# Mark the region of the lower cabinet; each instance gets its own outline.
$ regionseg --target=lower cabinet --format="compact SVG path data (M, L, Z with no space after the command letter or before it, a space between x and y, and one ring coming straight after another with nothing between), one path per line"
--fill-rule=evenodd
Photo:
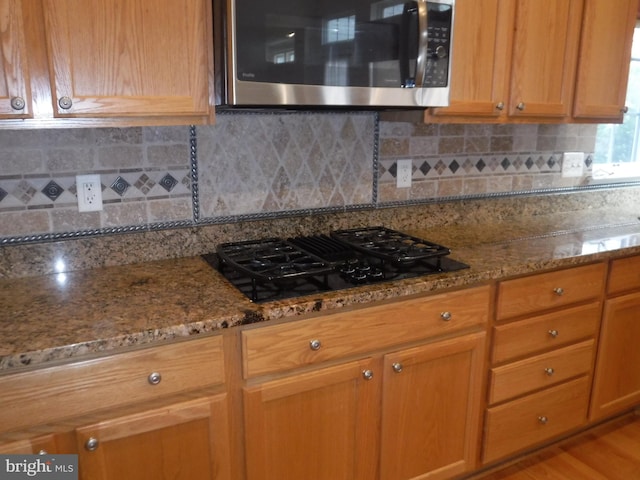
M376 479L377 438L376 403L380 384L373 359L364 359L262 383L244 390L245 425L247 477L252 480L267 480L298 479L331 480Z
M640 404L640 292L606 300L600 339L599 353L596 365L590 415L590 419L595 420L618 413Z
M479 434L485 336L485 332L479 332L315 370L255 384L244 388L245 429L248 480L273 480L307 478L318 480L354 480L378 479L385 480L436 479L449 478L474 468Z
M477 442L480 424L480 410L483 378L485 333L478 333L395 352L384 356L380 466L380 480L425 479L445 479L471 470L475 467Z
M84 480L137 480L142 478L186 480L200 480L229 479L226 394L220 394L210 398L206 397L102 421L75 429L76 437L80 478Z

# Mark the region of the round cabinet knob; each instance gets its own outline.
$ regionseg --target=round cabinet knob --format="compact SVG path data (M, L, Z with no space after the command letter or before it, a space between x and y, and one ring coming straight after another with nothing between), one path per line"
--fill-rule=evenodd
M162 378L160 373L156 372L151 372L153 373L149 374L148 379L149 384L153 385L157 385L161 382Z
M39 449L38 455L47 455L48 453L45 449L41 449L40 451Z
M93 437L90 437L85 443L85 449L89 451L94 451L98 448L99 444L99 440Z
M392 367L394 372L398 373L402 372L403 368L403 365L400 363L396 363L398 362L394 363L393 362Z
M21 97L13 97L10 102L11 106L14 110L22 110L24 109L26 104L25 100Z
M66 110L71 108L73 104L72 100L69 96L64 96L59 99L58 104L62 109Z
M495 108L500 111L504 110L505 106L504 102L499 102L496 106Z
M552 329L548 331L548 334L553 338L557 338L559 334L558 330Z
M558 288L554 288L553 292L558 296L562 296L564 293L564 289L560 287L556 287Z
M552 376L555 372L554 368L548 367L544 369L545 373L549 376Z
M516 109L520 111L524 111L526 106L525 103L521 102L516 105Z
M629 110L628 106L624 106L621 110L621 113L626 114L627 114Z
M367 369L362 372L363 378L366 380L371 380L373 377L373 371Z
M539 416L538 418L538 422L543 425L546 425L548 422L548 417L544 416Z
M309 341L310 350L316 351L320 349L322 345L320 340L316 339Z
M441 319L445 321L450 321L452 317L452 316L451 312L445 311L440 314Z

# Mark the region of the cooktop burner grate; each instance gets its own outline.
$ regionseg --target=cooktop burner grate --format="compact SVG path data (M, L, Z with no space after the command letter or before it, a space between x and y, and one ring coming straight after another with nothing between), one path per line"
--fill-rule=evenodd
M364 228L334 231L327 235L313 235L285 239L271 238L220 244L215 254L203 255L204 259L214 266L235 286L254 302L263 302L344 289L379 282L411 278L435 273L446 272L468 268L466 264L459 262L448 257L450 252L448 248L399 232L382 227L368 227Z

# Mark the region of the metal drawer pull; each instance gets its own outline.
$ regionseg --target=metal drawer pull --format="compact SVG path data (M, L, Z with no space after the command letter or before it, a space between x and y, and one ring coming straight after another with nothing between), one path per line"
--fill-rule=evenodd
M394 372L398 373L402 372L403 368L403 365L400 363L393 363L392 366Z
M25 108L26 104L25 100L21 97L12 97L10 103L12 109L17 110L22 110Z
M58 104L61 109L67 110L71 108L73 104L73 102L71 98L67 96L64 96L59 99Z
M316 339L309 341L310 350L316 351L320 349L322 345L320 340Z
M516 107L519 111L524 111L526 107L525 103L523 102L521 102L517 104Z
M90 437L85 443L85 449L92 452L96 450L98 448L99 444L99 440L93 437Z
M554 375L555 371L553 368L549 367L548 367L544 369L545 373L549 376L550 376Z
M504 102L500 102L496 105L496 109L500 111L504 110L505 105Z
M157 385L161 382L162 378L160 373L156 372L151 372L153 373L149 374L148 379L149 384L153 385Z
M451 320L452 316L451 312L445 311L440 314L441 319L445 321L447 321Z
M371 380L373 377L373 371L367 369L362 372L364 380Z
M548 417L544 416L539 416L538 419L539 423L543 425L546 425L548 422Z
M548 334L553 338L557 338L559 334L558 330L552 329L548 331Z
M38 455L47 455L48 453L45 449L41 449L38 453Z
M558 288L554 288L553 292L558 296L562 296L564 293L564 289L560 287L556 287Z

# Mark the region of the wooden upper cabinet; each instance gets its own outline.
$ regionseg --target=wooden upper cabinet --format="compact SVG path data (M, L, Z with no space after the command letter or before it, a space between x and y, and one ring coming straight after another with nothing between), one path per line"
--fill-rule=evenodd
M450 107L431 109L427 114L430 121L435 120L430 116L441 117L436 120L446 120L450 116L472 117L489 118L497 118L504 114L504 107L507 101L507 89L509 34L510 34L508 12L501 6L502 0L457 0L454 23L450 102Z
M209 91L208 78L210 37L207 33L210 10L207 0L187 0L178 2L171 0L44 0L44 11L54 112L56 117L72 117L192 115L209 115Z
M614 8L609 0L586 0L584 13L573 117L580 118L591 117L616 122L622 121L629 71L633 33L638 5L638 0L618 0Z
M2 53L0 57L0 118L26 118L32 116L30 83L28 67L26 62L27 50L24 35L24 26L21 0L0 0L0 46Z
M570 120L578 51L583 0L457 0L456 6L452 63L450 107L430 110L424 118L429 122L561 122Z
M583 0L510 0L509 4L515 11L510 97L508 114L513 117L553 117L564 118L570 116L578 48Z

